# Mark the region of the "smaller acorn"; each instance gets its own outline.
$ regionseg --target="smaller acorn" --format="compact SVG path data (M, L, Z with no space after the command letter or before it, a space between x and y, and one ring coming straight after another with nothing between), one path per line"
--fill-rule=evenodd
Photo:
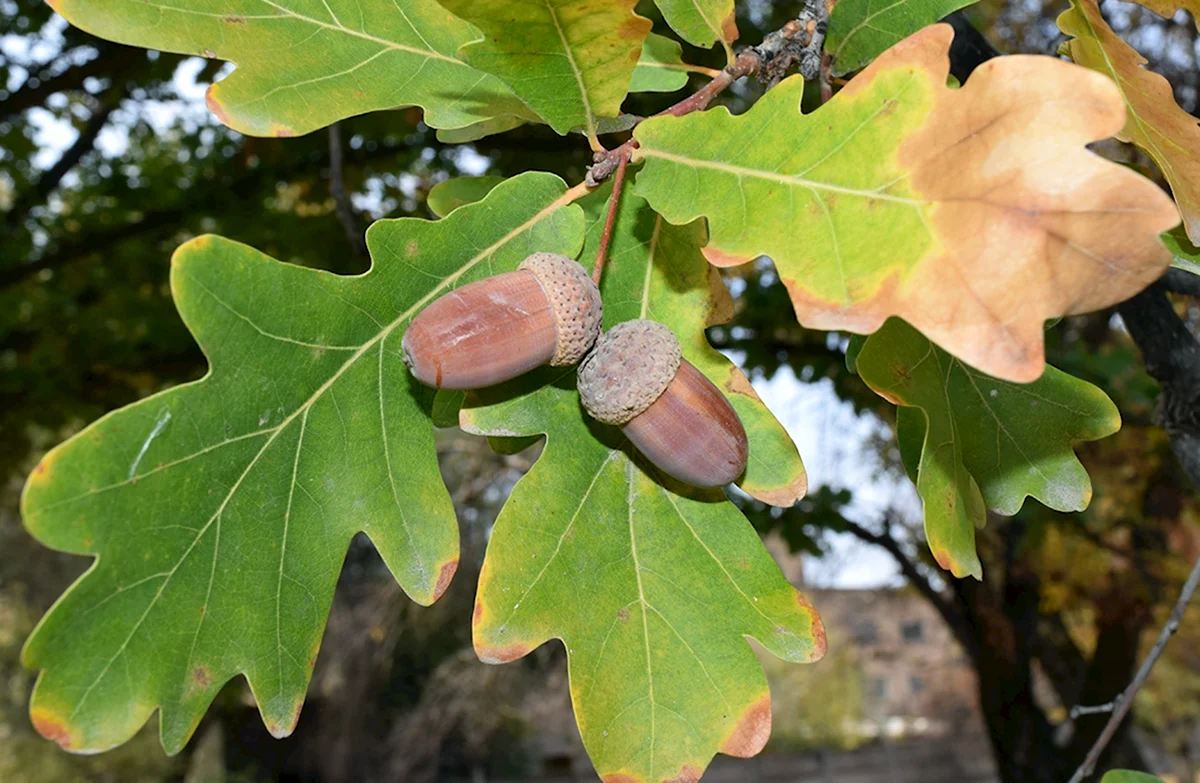
M619 426L636 448L667 474L683 482L699 487L719 487L738 479L746 468L748 445L744 427L728 400L709 379L682 357L680 344L667 325L641 318L619 324L598 339L595 348L579 367L577 385L584 408L592 417L604 423Z
M504 382L547 363L553 366L574 365L588 353L600 332L602 311L599 289L580 264L562 255L536 252L525 259L516 271L497 275L465 285L437 299L414 318L402 338L402 357L412 373L421 383L441 389L460 390L481 388Z

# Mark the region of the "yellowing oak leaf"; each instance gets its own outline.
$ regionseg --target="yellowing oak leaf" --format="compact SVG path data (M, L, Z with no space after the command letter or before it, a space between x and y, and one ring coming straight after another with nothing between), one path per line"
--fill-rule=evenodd
M463 46L462 53L474 69L497 76L556 131L561 134L582 126L594 147L600 148L596 136L600 131L598 119L617 117L652 23L632 10L637 0L614 0L598 3L582 0L438 0L448 11L480 28L485 38Z
M1075 37L1067 46L1074 62L1110 76L1118 86L1127 108L1127 122L1117 137L1136 145L1153 158L1170 185L1183 217L1187 233L1193 242L1200 242L1200 122L1176 103L1171 85L1164 77L1143 68L1147 61L1135 50L1123 41L1106 23L1095 0L1072 0L1072 8L1058 17L1058 25L1065 34Z
M1187 10L1192 16L1195 23L1200 27L1200 0L1134 0L1139 4L1159 15L1169 19L1173 17L1177 9Z
M1043 322L1048 318L1098 309L1128 297L1159 276L1171 260L1158 235L1179 222L1173 203L1155 184L1086 150L1087 144L1119 132L1125 121L1124 103L1114 83L1094 72L1044 56L999 57L981 66L961 89L946 88L951 27L935 24L889 49L819 111L801 115L802 79L793 76L766 94L752 110L734 118L724 107L683 117L651 118L637 128L638 157L647 163L637 179L637 192L670 222L683 225L701 216L708 218L711 238L705 255L721 263L737 263L763 254L771 257L789 290L799 321L812 328L873 332L891 315L901 316L950 353L988 374L1021 383L1036 380L1044 367Z

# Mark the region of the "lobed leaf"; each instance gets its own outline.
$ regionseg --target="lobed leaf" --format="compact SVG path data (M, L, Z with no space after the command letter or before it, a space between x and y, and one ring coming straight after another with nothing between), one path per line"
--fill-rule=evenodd
M724 47L731 62L733 54L730 44L738 38L734 0L654 0L657 6L672 29L689 43L697 47L708 48L719 42Z
M1157 236L1179 222L1173 203L1154 183L1087 150L1086 145L1121 130L1125 107L1113 82L1094 72L1044 56L1008 56L985 62L960 90L946 88L951 27L936 24L891 48L815 113L800 114L803 80L794 76L772 89L751 110L735 118L724 107L680 117L651 117L637 128L637 158L646 161L635 190L669 221L681 225L706 216L711 236L705 255L722 265L770 255L790 293L799 321L812 328L872 332L891 315L900 315L953 355L992 375L1021 383L1037 379L1044 365L1042 325L1049 318L1097 309L1132 295L1160 275L1171 259Z
M474 28L449 14L432 0L327 0L317 3L294 0L49 0L56 11L73 24L97 36L121 43L190 55L229 60L240 66L227 78L209 88L207 104L223 123L244 134L259 136L288 136L306 134L340 119L372 111L408 106L423 107L427 125L443 129L463 128L498 117L532 119L536 118L500 80L472 68L457 57L457 48L479 36Z
M296 724L345 550L356 532L366 532L405 591L420 604L433 603L447 587L458 561L454 510L440 479L429 418L432 393L412 380L398 350L407 323L427 302L455 286L514 267L532 250L578 253L583 237L583 215L558 177L533 173L509 180L486 199L436 222L408 219L376 222L367 234L374 266L362 276L346 277L284 264L228 239L204 236L182 246L172 259L171 286L181 315L210 361L209 375L109 414L48 454L31 475L21 500L25 525L44 545L96 559L90 569L59 600L27 641L22 660L41 671L30 704L35 728L71 751L95 752L126 741L159 708L163 744L170 753L182 748L219 689L237 674L245 674L269 731L286 736Z
M781 574L745 517L718 491L672 490L653 479L625 451L619 431L590 422L580 408L572 370L550 369L518 383L468 396L461 423L469 431L507 436L546 433L545 451L529 473L519 481L496 522L482 569L473 620L475 651L484 662L512 662L554 637L566 645L574 710L584 744L605 783L655 783L666 780L698 780L716 751L743 757L758 753L770 733L770 695L760 665L743 637L754 637L775 655L795 663L815 660L825 652L825 635L818 616Z
M535 112L561 135L579 126L597 147L598 119L617 117L652 22L632 12L637 0L617 0L601 3L584 0L439 0L446 9L483 30L484 40L465 45L461 51L473 67L502 79Z
M830 14L825 50L832 58L831 73L838 76L860 69L890 47L925 27L942 19L958 9L974 4L978 0L839 0Z
M1195 23L1200 29L1200 0L1132 0L1157 14L1168 19L1172 18L1178 9L1186 10L1191 14Z
M1114 80L1127 107L1127 119L1117 138L1134 143L1153 159L1167 180L1183 218L1184 227L1193 243L1200 243L1200 122L1175 102L1172 86L1165 78L1144 68L1147 61L1112 30L1105 21L1095 0L1072 0L1071 8L1058 17L1058 25L1062 32L1074 38L1067 45L1071 58L1077 63L1105 74Z
M726 285L700 252L707 239L702 220L685 226L672 226L651 210L644 200L629 192L621 198L601 287L605 303L604 318L605 328L635 318L650 318L668 325L680 340L685 358L704 374L728 397L747 431L750 454L746 471L738 485L748 494L774 506L790 506L806 494L807 477L795 444L757 395L742 372L706 341L704 328L729 321L734 307ZM580 201L588 227L582 259L594 258L599 246L612 185L608 183Z
M880 395L898 405L898 438L905 467L914 478L924 503L926 536L937 563L959 577L969 574L981 578L982 568L974 549L974 528L984 526L987 508L1011 517L1029 496L1058 511L1081 511L1089 504L1092 492L1088 474L1073 452L1073 443L1104 438L1121 428L1118 409L1099 388L1051 367L1031 385L1014 384L977 372L941 350L903 321L893 318L866 340L855 360L856 370L867 384Z

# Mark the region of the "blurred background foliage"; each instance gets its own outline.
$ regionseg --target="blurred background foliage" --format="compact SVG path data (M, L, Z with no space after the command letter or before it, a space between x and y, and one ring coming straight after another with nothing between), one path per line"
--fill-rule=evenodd
M36 620L87 563L37 546L20 526L16 502L25 475L44 450L111 409L204 373L204 359L175 312L167 285L168 260L176 245L200 233L218 232L286 261L348 274L368 268L360 233L375 218L430 216L424 200L431 186L449 177L546 169L577 183L590 159L586 144L533 126L459 147L440 144L415 109L350 118L331 130L287 140L245 138L219 125L203 108L203 88L229 70L224 63L132 49L96 39L67 25L42 1L0 0L0 594L0 781L101 781L438 780L528 773L531 734L548 735L566 705L565 660L554 644L509 667L482 666L471 655L469 618L475 580L491 521L538 448L503 456L452 429L441 432L439 454L464 532L462 566L452 588L436 607L423 611L405 600L368 544L357 541L350 551L300 729L287 741L270 740L241 684L227 687L185 754L167 759L158 746L155 720L129 745L96 757L69 757L31 731L25 711L34 675L18 665L19 647ZM1099 725L1068 721L1065 709L1077 701L1102 702L1122 687L1200 548L1198 507L1172 461L1164 434L1152 425L1156 389L1113 313L1105 312L1061 321L1047 335L1051 362L1104 388L1119 405L1126 427L1119 435L1081 450L1096 485L1095 502L1084 514L1054 514L1032 502L1013 520L993 519L979 539L988 582L950 585L936 572L920 542L920 517L908 503L863 503L862 488L804 454L816 479L808 497L792 509L771 509L737 497L756 527L812 558L845 556L847 536L884 548L908 565L899 581L930 590L978 668L992 742L1001 753L1000 720L1013 723L1015 733L1046 733L1066 757ZM709 332L760 383L781 378L818 389L867 427L840 447L894 484L905 481L890 427L894 412L845 368L846 336L802 330L768 262L730 270L737 318ZM1184 780L1200 766L1200 617L1191 617L1137 705L1137 733L1117 754L1138 766L1161 756ZM863 685L851 654L834 651L818 668L767 664L776 694L774 748L847 745L839 727L861 715ZM1195 114L1200 80L1196 24L1184 12L1168 21L1128 3L1104 2L1109 21L1173 83L1180 104ZM984 0L970 10L970 19L1001 51L1053 54L1062 38L1053 22L1064 2ZM742 40L751 44L792 16L797 2L738 2ZM1000 667L969 640L999 632L1013 645L1011 667ZM625 109L646 115L680 96L630 97ZM1156 176L1149 161L1115 142L1104 151ZM741 111L761 88L739 84L723 99ZM685 47L685 60L720 68L724 54ZM1200 312L1181 300L1179 307L1195 328ZM666 31L651 2L638 7Z

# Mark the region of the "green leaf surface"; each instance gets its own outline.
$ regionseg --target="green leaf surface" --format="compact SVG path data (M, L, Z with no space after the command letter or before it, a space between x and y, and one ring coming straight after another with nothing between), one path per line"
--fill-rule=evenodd
M190 55L231 60L239 66L232 75L209 88L208 105L225 124L240 132L258 136L288 136L308 133L338 120L371 111L418 105L424 109L426 124L439 129L462 128L497 117L535 118L502 81L466 65L456 53L461 45L478 38L478 31L430 0L164 0L53 0L52 6L71 23L95 35L121 43Z
M924 502L926 535L936 561L957 576L982 574L974 546L974 528L983 526L987 509L1012 516L1028 496L1060 512L1086 509L1092 494L1089 476L1073 452L1073 443L1103 438L1119 430L1120 418L1116 407L1100 389L1049 366L1037 381L1023 385L1006 382L975 371L943 351L902 320L892 319L868 339L855 361L860 377L880 395L901 407L897 431L903 460Z
M681 89L687 84L690 68L683 63L681 45L676 41L651 32L645 39L640 58L631 78L629 92L671 92Z
M376 222L366 236L375 265L364 275L350 277L284 264L230 240L205 236L183 245L172 260L171 285L179 311L211 363L209 375L109 414L48 454L31 475L21 502L25 525L46 546L95 558L93 565L60 599L31 636L22 655L26 665L42 670L32 698L31 714L37 730L75 752L101 751L129 739L156 709L161 709L161 739L170 753L181 749L221 686L239 673L246 676L268 728L278 737L291 733L297 720L345 551L354 533L365 531L407 594L428 605L445 590L457 564L457 529L452 506L439 476L429 416L432 392L412 381L398 350L407 323L428 302L457 285L514 268L532 250L577 254L583 239L583 216L559 178L531 172L500 185L488 199L434 222L408 218Z
M1172 266L1190 273L1200 275L1200 249L1191 243L1184 231L1180 228L1163 235L1163 241L1173 257Z
M476 177L460 177L448 179L438 183L431 188L427 196L427 205L434 215L442 219L459 207L482 200L488 193L505 180L501 176L488 175Z
M548 0L544 2L501 0L439 0L444 7L482 30L485 39L463 46L462 53L473 67L504 80L525 103L561 135L579 126L597 146L598 119L617 117L652 22L635 14L632 9L637 0L615 0L598 4L590 0Z
M1104 775L1100 783L1163 783L1161 778L1148 774L1140 772L1124 770L1113 770Z
M707 48L720 41L732 59L732 50L729 45L739 37L736 25L734 0L654 0L670 27L688 42L696 46Z
M794 442L758 397L741 371L706 341L704 328L728 321L733 311L732 300L723 281L700 252L707 239L702 220L683 226L673 226L651 210L644 200L628 192L621 199L601 286L604 302L604 328L629 320L646 317L667 324L681 341L684 357L709 378L727 396L745 427L749 444L748 466L738 485L750 495L775 506L790 506L803 496L807 487L806 474ZM611 193L611 182L581 200L588 227L582 259L594 259L598 249Z
M890 47L919 30L944 18L954 11L973 4L978 0L839 0L830 15L825 51L833 57L831 73L837 77L862 68Z
M769 91L749 111L735 117L724 106L683 116L654 116L637 126L635 160L644 162L634 190L670 222L680 226L705 216L711 233L705 255L722 267L770 256L787 289L799 321L808 328L871 333L892 315L904 318L949 352L987 373L1022 383L1037 379L1044 365L1043 323L1050 318L1097 309L1127 298L1159 276L1171 260L1158 235L1178 224L1178 211L1161 189L1138 174L1093 155L1085 145L1115 133L1124 122L1124 105L1110 79L1049 57L1003 57L987 62L959 90L946 88L952 30L948 25L932 25L891 48L816 112L800 114L804 80L794 75ZM1055 166L1045 165L1051 148Z
M626 452L619 431L590 422L580 408L572 371L550 368L516 383L469 396L461 417L464 428L484 434L547 434L545 451L529 473L518 482L496 523L481 574L474 615L474 644L480 659L494 664L519 658L552 638L562 639L567 651L573 705L583 740L599 774L610 783L656 783L667 780L697 780L717 750L743 757L758 753L770 733L770 699L765 676L744 637L754 637L775 655L793 662L813 661L824 653L825 637L819 618L783 576L746 519L720 491L672 490L652 479Z

